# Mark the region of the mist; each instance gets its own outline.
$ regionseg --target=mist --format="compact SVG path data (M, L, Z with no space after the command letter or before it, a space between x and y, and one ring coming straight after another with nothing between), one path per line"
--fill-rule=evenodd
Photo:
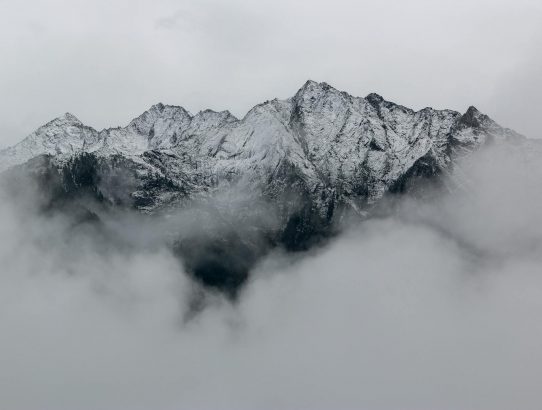
M538 409L542 400L539 383L542 378L542 189L542 158L492 146L464 160L447 183L430 195L389 198L376 217L350 224L341 235L310 251L293 254L275 250L258 263L235 302L194 282L158 232L136 218L104 222L116 233L105 240L91 225L76 225L62 214L44 215L31 206L32 188L23 203L2 193L0 209L0 407L13 410L160 409L327 409L332 408L403 409ZM194 295L205 294L205 305L195 315L188 315Z

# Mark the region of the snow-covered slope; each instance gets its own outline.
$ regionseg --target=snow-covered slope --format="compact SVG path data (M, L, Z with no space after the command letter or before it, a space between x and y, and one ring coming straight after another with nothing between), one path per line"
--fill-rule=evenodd
M43 154L52 156L59 169L85 152L91 154L102 164L107 163L109 168L126 167L136 180L129 195L135 199L135 206L151 211L187 195L208 192L225 185L239 184L271 194L284 190L284 184L293 183L292 176L313 199L322 213L328 212L329 206L341 199L355 207L378 200L388 190L403 189L406 177L446 170L455 156L470 152L490 140L522 139L516 132L501 127L471 106L464 115L450 110L435 110L431 108L415 111L385 100L377 94L371 94L364 98L354 97L323 83L308 81L292 98L265 102L251 109L243 119L237 119L227 111L217 112L208 110L192 115L181 107L156 104L125 127L98 131L84 125L74 115L66 114L41 127L17 145L0 152L0 172ZM162 180L161 186L148 192L148 180ZM116 194L104 184L103 190L107 198Z

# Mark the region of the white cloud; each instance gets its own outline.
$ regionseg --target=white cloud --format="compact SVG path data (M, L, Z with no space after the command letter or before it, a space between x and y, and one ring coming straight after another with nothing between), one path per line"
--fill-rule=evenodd
M158 242L135 238L149 229L136 228L122 244L105 244L90 231L74 234L62 218L40 217L12 209L4 197L0 228L0 328L0 407L29 410L228 408L242 409L355 408L386 409L537 409L541 400L539 382L542 375L542 326L539 319L542 312L542 199L537 183L542 175L541 159L526 161L499 150L481 154L464 166L476 190L444 196L433 202L402 200L391 215L357 225L325 247L306 255L270 255L259 267L238 302L233 306L214 295L205 309L186 323L183 319L193 286L180 271L177 260Z

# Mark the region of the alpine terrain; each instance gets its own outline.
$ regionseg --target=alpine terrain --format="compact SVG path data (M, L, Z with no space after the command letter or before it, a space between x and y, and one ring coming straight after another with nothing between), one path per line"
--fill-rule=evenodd
M534 142L496 123L472 106L465 113L427 108L416 111L388 101L376 94L356 98L326 84L309 81L292 97L285 100L274 99L255 106L240 120L227 111L218 112L206 110L193 115L180 106L157 104L122 128L95 130L68 113L42 126L17 145L0 151L0 167L5 185L13 195L21 195L29 184L38 184L40 195L32 201L45 213L63 212L74 218L74 226L85 224L100 226L113 215L118 222L126 215L139 218L142 227L156 225L189 272L202 283L234 295L247 278L252 268L268 250L279 247L289 251L306 250L337 231L346 216L368 217L383 197L410 191L423 192L428 183L445 183L452 189L468 180L468 176L456 171L458 160L490 143L508 144L511 148L528 147Z

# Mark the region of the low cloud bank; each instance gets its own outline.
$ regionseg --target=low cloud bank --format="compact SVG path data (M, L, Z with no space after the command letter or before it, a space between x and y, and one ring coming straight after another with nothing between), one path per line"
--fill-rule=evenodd
M132 240L103 241L90 226L74 229L65 218L38 216L3 197L0 221L0 407L13 410L160 409L319 409L342 408L392 409L537 409L541 403L542 353L542 158L523 158L519 153L493 148L465 162L454 177L465 188L430 201L405 198L393 204L393 211L355 226L324 247L303 255L271 254L261 263L235 305L214 294L206 295L207 307L187 321L186 316L194 294L206 293L182 274L178 259L159 241L142 240L145 230L134 226Z

